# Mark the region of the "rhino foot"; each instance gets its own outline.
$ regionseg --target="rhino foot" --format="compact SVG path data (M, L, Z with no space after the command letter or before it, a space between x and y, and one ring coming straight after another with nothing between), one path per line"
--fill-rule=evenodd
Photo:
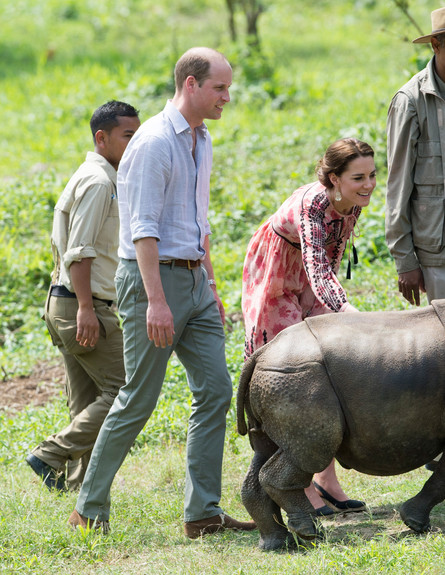
M409 528L418 533L424 533L430 531L431 527L429 519L429 513L422 509L419 509L419 505L412 499L410 499L401 506L400 513L401 518L403 521Z
M298 538L302 539L304 541L312 540L320 537L320 530L316 526L310 515L301 511L300 513L294 513L288 514L288 528L291 532L296 534Z
M263 551L275 551L288 550L290 551L298 549L298 544L295 540L294 536L289 532L285 533L281 532L268 535L262 535L259 544L259 548Z

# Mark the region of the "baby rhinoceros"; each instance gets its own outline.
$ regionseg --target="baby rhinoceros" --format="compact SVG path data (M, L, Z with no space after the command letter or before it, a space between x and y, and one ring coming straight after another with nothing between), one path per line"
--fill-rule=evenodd
M312 508L304 492L314 474L325 469L334 457L346 468L352 468L362 473L381 476L402 474L428 463L445 449L445 300L435 300L428 306L417 310L329 314L308 319L283 331L249 358L241 374L237 400L238 431L244 436L248 432L254 455L242 487L242 501L260 530L260 548L269 551L294 543L294 537L309 541L317 536L317 529L311 514ZM430 509L445 499L445 456L419 493L401 505L401 516L406 525L418 533L430 529ZM287 513L287 528L282 518L281 510Z

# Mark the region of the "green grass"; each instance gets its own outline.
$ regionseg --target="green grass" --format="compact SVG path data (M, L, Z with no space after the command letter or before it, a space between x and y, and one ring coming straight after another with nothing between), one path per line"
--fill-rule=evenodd
M65 525L75 503L75 494L59 496L48 492L21 461L16 473L3 467L0 472L0 480L3 487L0 497L1 514L0 529L0 569L6 573L125 574L242 574L246 575L291 573L296 574L331 573L340 574L399 573L443 573L444 538L439 530L445 527L445 505L438 506L432 513L433 533L421 536L415 535L404 526L397 513L402 501L414 494L430 474L424 468L395 478L365 477L353 471L338 470L341 482L352 496L363 497L369 504L370 512L340 516L322 521L326 531L326 540L309 549L295 552L263 553L257 548L258 533L227 533L194 541L186 540L182 530L182 514L184 479L184 449L182 445L171 445L142 450L127 459L116 477L112 492L111 534L107 537L95 532L72 531ZM250 448L245 438L237 438L237 454L228 443L224 463L223 504L226 511L236 517L247 518L239 497L241 482L250 458Z
M384 239L384 202L386 171L385 124L387 107L394 92L431 57L427 46L413 46L407 40L419 35L390 0L299 0L271 0L260 18L261 54L249 54L242 31L243 17L237 13L240 41L230 44L224 0L105 0L96 3L89 0L19 0L0 3L0 140L3 146L0 161L0 367L3 380L28 374L35 362L56 358L41 318L52 265L49 244L53 207L66 182L92 145L87 123L93 110L111 97L128 101L141 110L142 121L159 111L173 91L172 70L177 57L192 45L209 45L224 51L234 66L232 101L219 122L210 122L214 151L211 207L212 255L219 291L231 321L227 334L227 360L235 391L242 363L243 331L240 323L241 273L246 246L253 232L298 186L314 179L315 163L332 140L351 134L369 142L375 148L379 182L371 203L360 219L361 236L356 241L360 262L346 282L346 261L338 274L354 306L363 311L409 308L398 292L396 274ZM183 537L184 442L190 399L182 367L172 359L159 404L113 484L112 535L68 531L65 523L75 503L75 493L58 497L45 490L23 461L28 451L42 439L69 421L63 395L43 408L30 408L19 413L0 412L0 573L122 574L310 574L443 573L445 505L434 508L431 523L441 530L417 537L402 524L397 513L400 503L418 491L429 474L423 468L400 477L380 478L339 470L342 485L349 495L366 499L372 512L325 521L327 540L308 552L263 554L257 548L258 534L227 534L192 542ZM240 499L240 486L252 455L247 440L236 435L234 405L229 412L222 503L229 514L246 518ZM410 2L410 12L424 30L429 30L433 0Z

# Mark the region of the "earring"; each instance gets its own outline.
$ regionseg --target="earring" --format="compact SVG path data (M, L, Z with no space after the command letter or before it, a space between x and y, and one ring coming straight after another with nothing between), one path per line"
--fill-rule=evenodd
M342 199L342 195L340 190L338 189L336 189L335 194L335 201L340 202Z

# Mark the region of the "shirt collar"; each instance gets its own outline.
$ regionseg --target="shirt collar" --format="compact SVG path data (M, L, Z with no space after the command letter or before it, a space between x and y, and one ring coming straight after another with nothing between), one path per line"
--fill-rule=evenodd
M437 73L435 69L435 65L432 66L432 67L434 78L434 82L435 80L438 90L443 98L444 96L445 98L445 83L440 77Z
M190 130L190 125L184 117L174 105L171 100L168 100L164 108L164 112L171 122L176 134ZM205 138L207 134L208 130L206 125L204 122L196 128L201 134Z
M94 163L99 165L105 172L115 186L117 181L117 173L113 166L101 155L95 152L89 151L86 156L86 161Z

